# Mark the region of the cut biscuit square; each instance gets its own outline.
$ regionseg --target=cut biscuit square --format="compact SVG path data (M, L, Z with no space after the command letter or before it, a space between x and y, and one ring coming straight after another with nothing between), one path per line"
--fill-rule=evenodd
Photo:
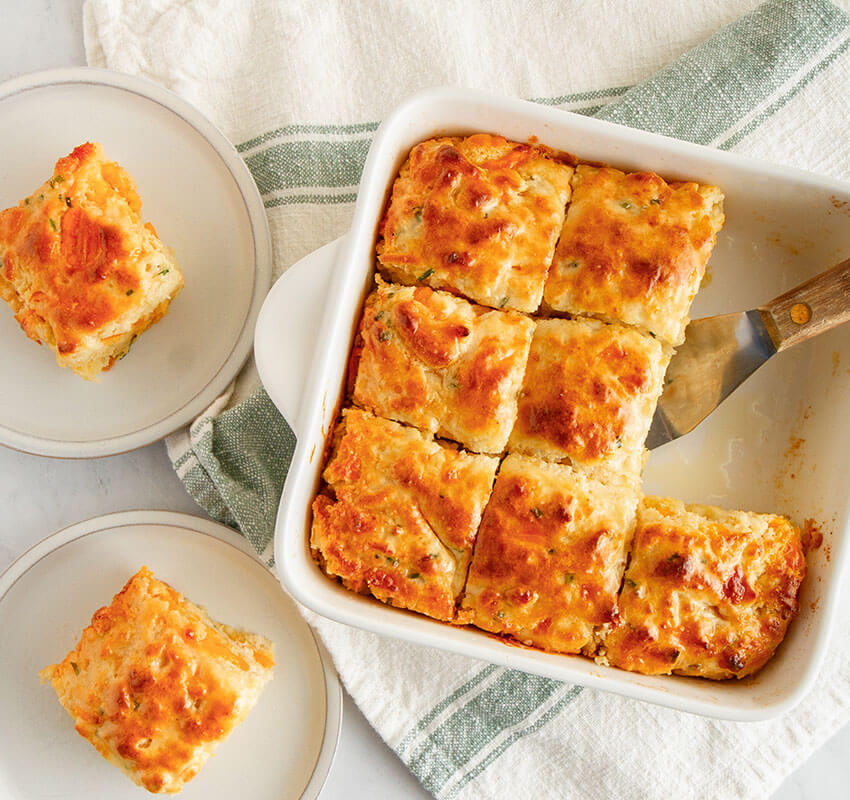
M411 287L386 284L378 278L378 286L367 299L359 330L356 379L353 396L356 403L378 415L405 422L427 432L451 439L476 452L502 453L516 418L516 403L535 323L522 314L489 309L426 287Z
M508 445L509 451L570 464L604 479L607 474L621 473L637 484L645 456L644 444L661 390L669 354L657 340L630 328L589 319L550 319L537 321L518 401L517 417Z
M652 172L626 173L612 168L578 165L572 180L572 198L544 290L544 306L554 311L634 325L674 346L683 342L690 306L699 288L717 234L724 223L723 195L717 187L688 182L667 182Z
M62 704L75 721L76 731L93 745L103 757L123 771L133 781L153 793L177 793L195 776L214 750L247 715L272 675L274 660L271 642L259 635L242 632L211 619L205 611L153 576L149 569L142 567L113 599L111 604L96 611L75 648L58 664L44 668L41 680L51 682Z
M563 221L573 169L544 147L513 142L488 134L478 134L465 138L437 138L415 145L393 186L388 208L380 225L377 252L380 269L392 282L448 289L486 306L534 312L541 303L543 287Z
M90 381L127 354L133 341L166 313L170 303L183 286L183 278L172 251L161 242L152 225L143 223L140 216L141 203L131 176L117 164L107 160L99 143L85 143L56 163L53 176L16 206L0 211L0 297L10 305L20 326L29 338L54 350L57 362Z
M314 500L311 545L315 558L327 574L338 577L346 588L375 597L383 602L446 621L454 620L456 603L464 582L479 522L491 490L498 460L489 456L468 454L451 445L441 443L417 430L355 408L345 409L335 432L333 450L323 474L326 486Z
M503 461L480 527L458 620L551 652L578 653L587 648L594 649L596 631L611 622L633 528L638 491L625 482L602 483L569 467L511 454Z
M759 670L771 658L798 608L797 594L807 571L800 530L785 517L686 504L674 499L645 497L639 507L637 524L619 603L617 624L606 636L600 658L610 665L645 674L679 674L715 679L742 678Z

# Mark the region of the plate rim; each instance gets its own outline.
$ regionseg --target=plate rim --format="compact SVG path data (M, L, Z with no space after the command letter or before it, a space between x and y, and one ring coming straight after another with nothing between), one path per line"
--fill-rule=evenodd
M280 587L279 576L262 562L246 540L233 530L222 524L206 518L181 512L149 509L136 509L109 513L89 518L61 528L45 537L27 549L9 564L0 574L0 605L14 585L43 559L60 548L89 535L108 532L112 529L140 525L176 528L207 536L229 545L262 567ZM300 800L316 800L325 784L337 751L341 731L343 707L342 687L329 653L310 625L302 618L316 649L323 671L325 695L325 722L322 740L310 776L301 793ZM294 598L284 592L294 602Z
M125 453L158 441L190 422L214 402L236 377L250 356L253 344L253 332L262 303L271 285L273 257L270 229L262 198L247 166L232 143L216 125L191 104L167 88L145 78L94 67L65 67L24 74L0 83L0 103L22 93L67 84L82 84L119 89L152 101L176 116L198 133L215 152L235 183L247 213L254 250L253 287L242 328L222 366L208 380L202 389L177 408L157 421L131 431L84 442L64 440L27 433L7 426L0 419L0 443L8 448L33 455L72 459L94 458Z

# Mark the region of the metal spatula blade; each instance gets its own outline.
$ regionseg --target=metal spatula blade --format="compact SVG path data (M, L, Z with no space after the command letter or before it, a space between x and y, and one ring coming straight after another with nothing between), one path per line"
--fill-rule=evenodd
M653 449L691 431L749 376L773 355L780 351L826 331L850 319L850 260L847 260L757 309L695 320L688 325L685 342L677 350L670 363L665 378L665 386L657 407L646 443L647 449Z

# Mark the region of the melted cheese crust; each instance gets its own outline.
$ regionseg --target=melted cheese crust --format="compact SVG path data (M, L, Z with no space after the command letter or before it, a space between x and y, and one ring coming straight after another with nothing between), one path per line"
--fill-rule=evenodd
M637 483L644 459L644 443L663 384L663 378L669 357L658 341L633 329L591 320L550 319L537 321L518 403L517 420L510 437L509 450L556 461L565 461L578 468L589 469L600 479L611 473L623 473Z
M740 678L758 671L771 657L797 610L797 593L807 571L799 529L784 517L684 504L677 500L645 497L640 506L633 546L620 600L619 622L605 640L605 658L611 665L646 674L682 674L717 679Z
M573 178L573 194L544 293L544 302L552 310L624 322L645 329L673 346L683 342L689 309L702 279L717 234L725 220L722 209L723 196L718 188L694 183L667 183L656 174L644 172L627 174L615 169L578 165Z
M459 619L488 631L509 636L523 643L553 652L576 653L592 644L596 629L611 621L632 533L637 496L636 490L620 484L605 485L569 467L510 454L502 464L479 531Z
M359 330L361 347L353 400L377 414L414 425L423 430L458 441L477 452L501 453L516 418L516 402L535 323L519 313L485 309L443 292L436 292L426 287L404 287L386 284L378 278L378 287L367 299Z
M42 680L50 680L63 706L75 720L75 729L109 761L127 774L134 782L155 793L176 793L197 773L216 747L254 706L264 685L272 678L273 659L271 642L257 635L240 632L216 622L203 611L142 567L115 597L110 605L96 611L76 646L61 663L43 669Z
M538 308L569 198L572 168L554 159L545 148L511 142L499 136L478 134L465 138L439 138L415 145L395 182L386 214L380 225L377 250L380 267L390 279L398 283L446 288L487 306L533 312Z
M337 576L348 589L373 595L381 601L449 622L454 619L456 601L464 583L477 529L491 489L498 461L492 457L468 454L435 441L416 430L353 408L345 409L335 434L335 448L323 474L328 489L314 500L311 544L314 555L327 574Z
M100 144L87 142L56 163L54 175L19 205L0 211L0 295L11 307L20 326L31 339L54 350L58 363L91 380L126 354L133 340L165 314L170 302L182 287L184 281L171 251L162 244L150 224L143 225L139 215L141 204L132 179L117 163L106 161Z

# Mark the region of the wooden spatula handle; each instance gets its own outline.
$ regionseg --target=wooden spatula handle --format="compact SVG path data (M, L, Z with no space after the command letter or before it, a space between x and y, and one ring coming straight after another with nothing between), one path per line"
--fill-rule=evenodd
M795 345L850 320L850 258L771 301L758 309L778 351Z

